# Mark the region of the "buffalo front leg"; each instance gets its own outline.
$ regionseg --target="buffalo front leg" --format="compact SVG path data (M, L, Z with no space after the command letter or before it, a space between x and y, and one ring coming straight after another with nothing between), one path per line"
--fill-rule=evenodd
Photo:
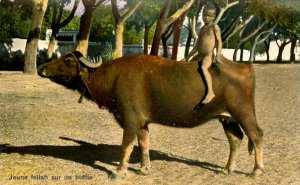
M228 139L230 146L230 152L228 161L225 169L221 171L225 174L229 174L232 173L235 169L235 163L239 148L243 138L243 133L237 123L226 120L220 120L224 129L226 135Z
M142 128L137 131L138 141L139 146L141 150L141 167L138 172L139 174L143 175L147 175L149 174L149 170L151 166L150 161L149 151L150 149L150 140L148 126L144 126L144 128Z
M122 150L120 163L118 167L117 168L117 172L112 175L111 178L114 179L120 179L124 178L127 174L127 170L130 157L131 154L134 148L134 143L136 136L136 129L130 128L124 128L122 144Z

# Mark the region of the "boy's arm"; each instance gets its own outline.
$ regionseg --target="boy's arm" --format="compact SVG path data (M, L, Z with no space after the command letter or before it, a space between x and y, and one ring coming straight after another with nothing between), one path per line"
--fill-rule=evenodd
M216 53L217 61L222 64L221 60L220 60L222 49L222 44L221 31L218 25L216 24L214 27L214 31L216 39L216 47L217 51Z

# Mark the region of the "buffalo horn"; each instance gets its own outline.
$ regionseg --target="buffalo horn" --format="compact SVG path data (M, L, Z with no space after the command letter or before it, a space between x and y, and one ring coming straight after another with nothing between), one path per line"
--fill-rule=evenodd
M98 68L102 63L102 58L100 57L98 61L98 62L95 63L88 60L84 57L80 57L79 60L85 65L90 68Z

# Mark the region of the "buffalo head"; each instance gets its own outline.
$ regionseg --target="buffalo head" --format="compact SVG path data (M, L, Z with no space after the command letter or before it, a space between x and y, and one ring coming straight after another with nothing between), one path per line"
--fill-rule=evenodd
M38 73L41 77L45 77L68 88L75 89L73 90L78 89L78 85L81 81L81 76L85 71L92 70L99 67L102 63L102 59L101 59L97 62L92 62L88 60L78 51L74 51L66 54L58 59L59 60L54 60L48 63L43 64L38 67Z

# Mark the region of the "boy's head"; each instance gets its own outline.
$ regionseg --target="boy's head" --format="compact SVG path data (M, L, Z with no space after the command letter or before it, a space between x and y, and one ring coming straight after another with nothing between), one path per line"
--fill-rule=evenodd
M216 14L216 8L213 4L209 3L206 5L205 6L203 10L203 20L206 25L211 23L215 18Z

